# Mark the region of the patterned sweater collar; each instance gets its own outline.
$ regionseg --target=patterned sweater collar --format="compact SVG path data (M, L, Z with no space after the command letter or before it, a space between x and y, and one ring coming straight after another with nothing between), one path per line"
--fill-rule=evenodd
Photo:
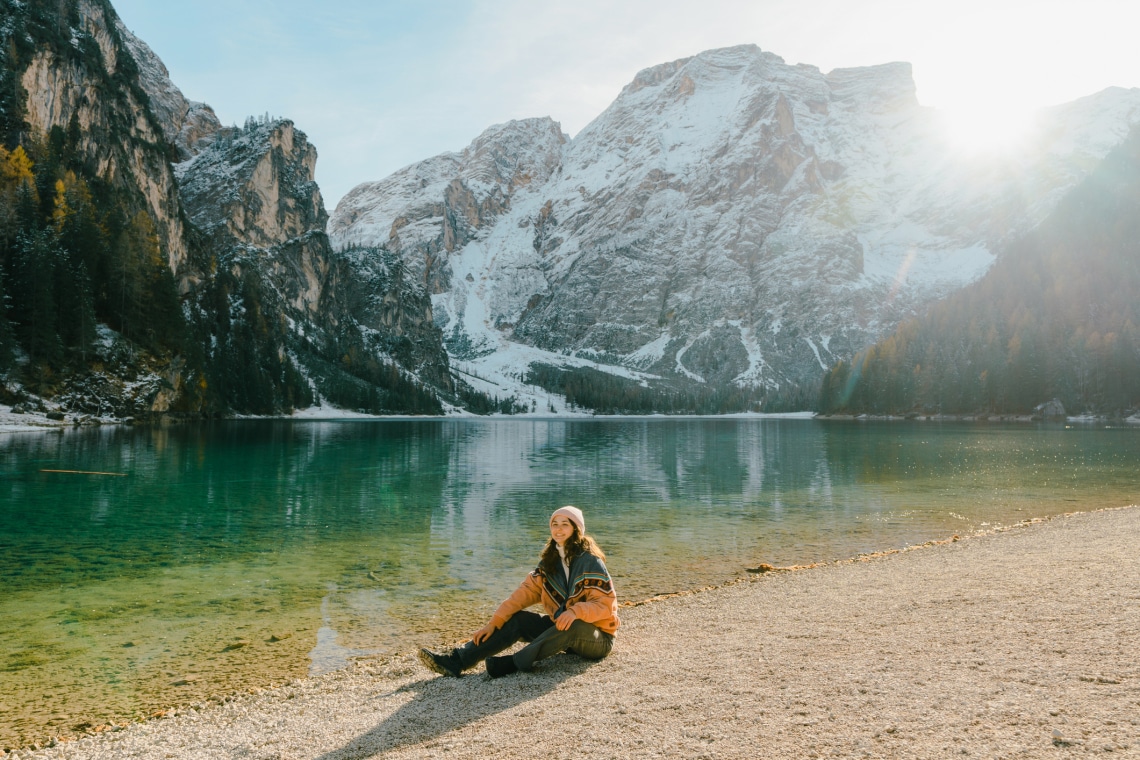
M570 566L569 583L563 573L556 573L552 578L541 565L536 571L542 576L544 588L558 606L556 616L564 610L568 602L581 594L586 588L597 587L609 594L612 590L612 581L603 561L592 553L584 552L574 559Z

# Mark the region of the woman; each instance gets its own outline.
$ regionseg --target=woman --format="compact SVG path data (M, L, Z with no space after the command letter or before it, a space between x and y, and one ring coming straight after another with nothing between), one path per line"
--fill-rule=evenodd
M488 624L473 634L471 641L442 655L421 648L419 656L425 666L438 674L455 677L485 659L486 672L494 679L519 671L530 671L536 661L567 650L592 661L601 659L611 652L615 632L620 624L617 614L617 602L613 584L604 563L605 555L585 530L583 513L577 507L567 506L554 511L550 520L551 539L542 553L539 565L497 609ZM530 643L512 655L492 657L520 640ZM525 609L540 602L547 614L541 615Z

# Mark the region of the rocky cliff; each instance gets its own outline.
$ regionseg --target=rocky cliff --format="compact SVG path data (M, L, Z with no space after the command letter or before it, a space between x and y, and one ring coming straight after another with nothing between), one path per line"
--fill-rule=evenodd
M149 108L149 100L139 81L137 63L126 49L113 9L98 0L75 0L60 5L58 28L69 34L56 40L35 39L48 27L47 10L6 1L5 16L11 29L5 67L17 80L23 101L12 104L22 111L23 128L17 130L31 137L47 137L53 127L78 133L78 156L91 172L132 199L137 210L144 210L153 220L171 270L180 275L188 264L187 232L161 126Z
M147 93L151 112L159 124L167 143L177 148L179 158L183 160L190 158L198 152L200 144L208 141L221 130L222 126L212 108L204 103L189 101L171 80L165 65L146 43L137 37L124 26L120 20L115 19L115 30L138 67L140 87Z
M240 385L233 357L252 349L240 331L253 329L278 355L275 361L295 363L317 395L279 400L292 406L324 401L372 411L442 411L429 388L448 397L454 390L438 329L434 327L429 299L397 259L385 258L383 251L332 251L325 230L327 215L314 175L317 152L290 120L249 120L243 129L225 129L195 155L177 166L177 175L191 225L200 233L213 277L195 294L203 325L208 325L208 356L218 371ZM274 366L274 357L253 349L252 361ZM414 410L393 396L408 392L417 398ZM210 305L224 302L232 304L224 316ZM251 325L250 311L262 314L262 325ZM385 366L398 375L397 389Z
M0 373L7 372L2 394L28 406L26 390L67 412L103 417L165 414L278 413L320 402L375 412L439 412L455 390L427 294L400 260L380 250L332 251L325 231L327 216L314 176L317 151L290 121L267 118L224 129L208 105L187 101L153 51L123 27L107 0L71 0L48 4L0 0L0 39L5 66L0 71L0 297L5 283L44 283L43 292L18 297L0 313Z
M640 72L608 109L571 140L550 120L515 122L490 129L461 154L446 154L405 169L383 181L361 185L344 197L329 221L332 243L382 245L397 253L432 292L435 312L454 358L470 363L469 370L525 391L527 364L587 365L648 383L758 389L772 395L813 384L829 364L858 350L936 300L983 275L1005 243L1033 227L1140 118L1140 91L1112 90L1044 113L1036 140L1008 159L970 160L950 150L937 112L918 105L908 64L822 72L809 65L792 66L753 45L710 51Z

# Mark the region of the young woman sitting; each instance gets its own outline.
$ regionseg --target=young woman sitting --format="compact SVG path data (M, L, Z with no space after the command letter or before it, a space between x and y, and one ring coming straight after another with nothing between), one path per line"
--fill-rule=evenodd
M567 506L554 511L549 522L551 538L542 552L539 565L498 608L484 627L474 633L469 642L442 655L422 648L418 656L425 666L438 674L455 677L484 659L487 673L494 679L519 671L529 671L538 660L566 651L590 660L600 660L610 653L620 622L617 615L617 600L612 581L604 563L605 555L592 538L585 533L584 516L579 508ZM511 655L494 656L521 640L529 644ZM540 602L546 614L542 615L525 609Z

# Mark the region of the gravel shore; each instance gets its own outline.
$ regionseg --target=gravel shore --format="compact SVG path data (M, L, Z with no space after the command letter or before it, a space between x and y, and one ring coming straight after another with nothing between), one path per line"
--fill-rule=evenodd
M1103 753L1140 758L1140 508L1132 507L1055 518L988 535L793 572L769 572L735 585L627 608L613 655L596 665L565 654L541 663L535 672L491 681L479 670L460 679L438 677L422 668L411 653L385 662L359 662L348 670L45 749L10 754L22 758L238 758L260 760L453 757L457 758L689 758L942 757L1054 758Z

